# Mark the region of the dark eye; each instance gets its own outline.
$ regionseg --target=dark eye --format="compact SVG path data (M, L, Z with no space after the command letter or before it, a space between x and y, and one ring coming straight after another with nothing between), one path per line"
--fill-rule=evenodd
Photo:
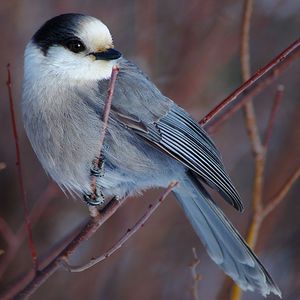
M66 43L66 47L71 51L75 53L78 53L84 51L86 48L83 43L79 40L70 40Z

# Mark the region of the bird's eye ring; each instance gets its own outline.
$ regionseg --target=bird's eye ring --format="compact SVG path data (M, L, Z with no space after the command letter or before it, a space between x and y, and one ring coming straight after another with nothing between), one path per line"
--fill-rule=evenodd
M68 49L74 53L79 53L85 50L86 48L84 44L79 40L77 39L73 39L75 40L71 40L67 41L66 46Z

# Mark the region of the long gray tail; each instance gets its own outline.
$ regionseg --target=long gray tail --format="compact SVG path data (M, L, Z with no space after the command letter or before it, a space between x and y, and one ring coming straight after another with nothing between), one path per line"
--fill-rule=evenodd
M259 290L263 296L267 296L271 292L281 297L281 292L259 260L220 209L215 204L200 182L192 175L192 174L188 174L180 183L180 186L174 190L175 195L184 210L194 229L204 244L207 250L209 255L215 263L219 265L243 290Z

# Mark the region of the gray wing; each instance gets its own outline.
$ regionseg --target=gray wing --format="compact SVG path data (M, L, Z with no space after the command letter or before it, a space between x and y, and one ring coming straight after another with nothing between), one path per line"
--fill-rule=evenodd
M133 123L150 123L158 120L168 111L173 104L173 101L162 95L155 85L148 79L136 65L124 59L120 59L118 62L120 66L120 70L116 80L112 104L112 112L116 112L125 119L128 118ZM100 93L100 97L103 99L107 98L108 80L98 81L98 89Z
M143 136L146 140L183 163L184 164L210 186L218 191L224 198L224 199L239 211L243 211L243 205L238 194L225 170L218 151L213 143L203 129L181 108L174 104L169 112L159 120L151 124L146 124L147 132L134 129L139 135Z
M218 191L225 199L239 211L243 211L243 206L239 196L224 168L219 153L214 144L203 129L182 109L169 99L162 95L150 80L134 65L123 59L120 62L120 72L117 79L113 99L112 113L113 117L142 137L148 142L179 161L185 165L196 174L205 182ZM100 86L100 90L105 91L108 89Z

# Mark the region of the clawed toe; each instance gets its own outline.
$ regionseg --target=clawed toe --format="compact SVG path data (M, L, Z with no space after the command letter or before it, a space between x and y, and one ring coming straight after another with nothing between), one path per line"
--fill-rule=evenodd
M85 202L89 205L94 206L103 205L105 203L105 199L104 199L103 195L100 195L99 197L98 193L84 193L83 196Z
M100 177L104 176L104 159L102 157L98 158L96 157L93 161L92 165L90 169L90 174L91 176Z

